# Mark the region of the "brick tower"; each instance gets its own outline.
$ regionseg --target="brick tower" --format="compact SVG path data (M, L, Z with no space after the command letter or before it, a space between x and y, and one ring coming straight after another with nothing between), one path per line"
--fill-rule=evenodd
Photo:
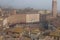
M54 18L58 17L57 16L57 0L52 0L52 13Z

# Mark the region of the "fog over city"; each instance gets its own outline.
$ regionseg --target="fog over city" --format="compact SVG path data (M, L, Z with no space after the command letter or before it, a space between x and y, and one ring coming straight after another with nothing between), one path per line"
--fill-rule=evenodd
M52 0L0 0L0 6L7 8L7 7L10 8L8 7L17 8L25 8L29 7L39 9L51 9L52 7L51 8L52 3ZM60 6L60 4L59 6L60 2L59 1L60 1L60 0L59 0L58 0L58 11Z
M0 0L0 40L60 40L60 0Z

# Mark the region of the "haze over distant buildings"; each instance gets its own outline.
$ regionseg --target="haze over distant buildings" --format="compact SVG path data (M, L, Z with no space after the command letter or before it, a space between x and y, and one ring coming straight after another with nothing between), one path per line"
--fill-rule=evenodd
M52 0L0 0L0 6L4 7L8 7L17 8L27 8L28 7L40 9L51 9L52 7L51 8L52 2ZM59 3L60 5L60 0L56 0L58 1L58 10L60 9L59 7L60 7Z

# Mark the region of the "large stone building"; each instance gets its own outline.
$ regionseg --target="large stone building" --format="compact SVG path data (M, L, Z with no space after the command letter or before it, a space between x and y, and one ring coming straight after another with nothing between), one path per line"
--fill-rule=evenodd
M39 14L15 14L17 15L13 15L7 18L7 22L10 24L14 24L23 23L30 23L39 22L40 21L39 17L40 18ZM6 20L6 19L5 18L5 20Z

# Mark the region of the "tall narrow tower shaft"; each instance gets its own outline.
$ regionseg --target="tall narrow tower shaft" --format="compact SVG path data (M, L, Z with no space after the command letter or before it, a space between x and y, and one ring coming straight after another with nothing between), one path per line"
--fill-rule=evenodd
M52 11L53 17L55 17L56 19L57 15L57 0L52 0Z

